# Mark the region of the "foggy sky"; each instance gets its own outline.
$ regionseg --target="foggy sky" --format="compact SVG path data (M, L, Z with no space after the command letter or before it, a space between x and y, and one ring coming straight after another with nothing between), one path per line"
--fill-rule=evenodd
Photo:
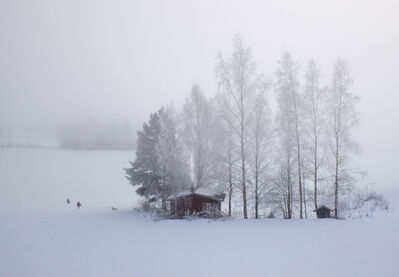
M128 116L136 123L146 119L149 113L163 104L173 103L179 108L193 83L198 81L207 95L214 95L216 88L214 77L215 56L219 50L226 56L231 52L233 35L237 33L241 34L246 44L251 47L259 69L270 77L276 69L277 61L287 49L304 68L309 57L313 57L322 66L322 79L329 84L332 64L339 56L349 62L354 80L353 91L362 98L360 105L361 123L355 134L366 154L386 152L399 154L398 120L399 80L398 76L399 62L399 5L397 1L102 1L63 1L1 0L0 8L0 127L27 130L43 129L50 130L62 119L77 115Z

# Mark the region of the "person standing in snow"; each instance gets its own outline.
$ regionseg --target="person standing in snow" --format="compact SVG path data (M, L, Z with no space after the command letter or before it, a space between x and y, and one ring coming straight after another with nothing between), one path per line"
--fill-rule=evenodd
M80 209L81 205L81 204L78 200L77 205L78 209Z
M69 198L66 200L66 203L69 205L71 202Z

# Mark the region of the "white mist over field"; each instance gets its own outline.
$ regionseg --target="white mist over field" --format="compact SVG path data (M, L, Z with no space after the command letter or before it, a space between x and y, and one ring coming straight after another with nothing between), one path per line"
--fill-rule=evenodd
M372 181L376 186L391 187L399 182L397 170L380 169L381 165L399 155L399 133L394 124L399 115L397 107L399 83L396 74L399 63L399 36L397 15L398 1L338 1L330 2L310 0L302 1L251 1L247 3L240 1L203 1L194 3L183 1L122 1L111 4L107 1L42 1L0 1L0 61L0 144L57 146L56 135L58 125L74 120L79 124L87 118L120 120L129 119L134 129L139 129L148 116L162 105L173 102L177 107L181 106L193 82L199 82L208 97L216 93L214 70L217 51L228 52L234 34L239 33L253 50L259 70L269 76L273 75L279 58L285 50L290 51L303 69L311 56L321 65L321 79L327 83L331 81L332 64L338 56L346 59L350 65L354 81L353 92L361 97L359 108L361 119L355 135L363 150L361 157L355 165L389 180L376 179Z

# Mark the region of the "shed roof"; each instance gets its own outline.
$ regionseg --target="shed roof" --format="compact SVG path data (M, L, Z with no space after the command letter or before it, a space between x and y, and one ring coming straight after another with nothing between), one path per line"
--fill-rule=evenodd
M216 192L209 189L203 188L199 188L195 190L194 191L190 190L183 191L175 194L168 197L167 200L174 200L178 198L190 196L194 196L195 195L222 202L223 200L224 202L225 195L224 193Z
M313 211L317 211L323 209L329 210L330 212L333 211L333 210L324 205L322 205L318 207Z

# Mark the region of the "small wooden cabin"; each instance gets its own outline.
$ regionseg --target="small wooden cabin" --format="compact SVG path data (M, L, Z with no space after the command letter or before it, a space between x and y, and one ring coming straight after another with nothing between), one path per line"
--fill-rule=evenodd
M225 193L218 193L207 189L200 188L195 190L184 191L171 196L167 199L170 203L170 210L171 214L175 214L180 216L187 215L197 214L202 212L213 213L217 214L221 212L221 202L223 202L225 197Z
M319 206L317 209L313 210L316 212L317 218L330 218L330 212L332 211L334 211L324 205Z

